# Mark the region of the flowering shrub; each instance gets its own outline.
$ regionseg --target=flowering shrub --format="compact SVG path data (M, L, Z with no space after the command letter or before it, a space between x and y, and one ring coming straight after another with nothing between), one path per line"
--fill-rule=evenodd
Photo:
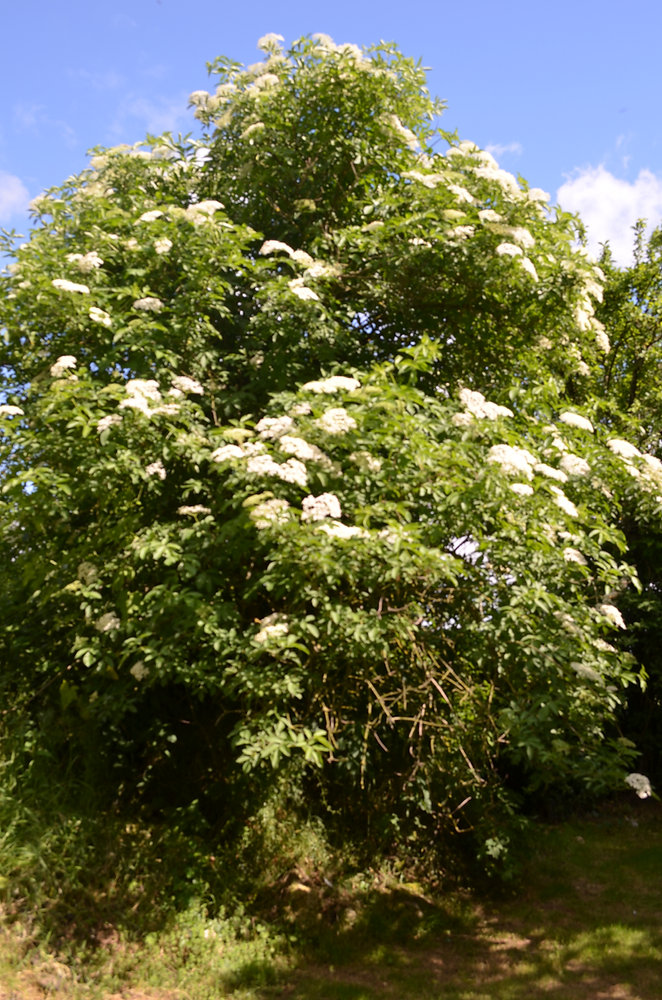
M614 520L614 498L625 490L658 505L659 473L650 456L618 446L563 396L580 363L596 362L600 284L594 267L572 248L573 220L546 211L544 194L519 182L476 146L444 136L446 153L434 152L432 119L439 108L426 94L423 73L389 44L364 52L317 35L282 52L275 36L267 39L263 62L247 70L219 60L217 91L190 95L206 133L186 143L165 136L133 148L98 151L84 174L38 199L30 240L14 250L18 263L1 276L3 496L1 539L5 604L0 641L6 696L48 741L98 769L122 802L158 803L164 782L178 801L197 800L219 822L258 806L281 770L359 830L442 831L473 828L480 845L495 835L513 793L621 787L633 753L614 724L626 688L637 681L637 665L605 640L626 625L614 601L636 579Z

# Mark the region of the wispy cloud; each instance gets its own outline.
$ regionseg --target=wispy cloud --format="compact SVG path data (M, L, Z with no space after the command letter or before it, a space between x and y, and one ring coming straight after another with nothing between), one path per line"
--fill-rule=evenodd
M615 259L620 265L629 265L632 261L633 238L632 227L639 218L647 219L649 229L662 223L662 178L643 168L633 183L616 177L602 165L579 169L557 190L557 199L563 209L579 213L586 227L589 249L596 256L599 252L599 245L608 241Z
M45 105L33 103L29 104L17 103L12 110L14 119L21 130L30 132L43 134L45 129L52 129L56 131L68 146L75 146L78 140L76 132L66 121L56 118L51 118Z
M515 155L521 155L523 148L520 142L516 141L513 141L507 144L491 144L486 147L487 151L497 158L510 154Z
M183 126L190 116L187 110L186 97L169 99L163 98L156 100L143 97L131 96L122 101L118 109L115 119L111 127L111 133L117 137L125 136L129 128L132 132L137 124L142 131L146 131L152 134L159 134L166 131L176 131Z
M29 192L21 180L16 176L0 170L0 222L7 223L15 216L26 210L30 199Z
M68 75L71 79L80 80L94 89L106 92L111 90L115 90L122 86L125 82L125 77L118 73L112 70L102 71L91 71L82 69L68 71Z

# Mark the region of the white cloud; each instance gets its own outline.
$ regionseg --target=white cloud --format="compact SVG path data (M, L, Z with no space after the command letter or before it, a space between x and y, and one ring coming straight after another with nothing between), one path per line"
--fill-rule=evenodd
M30 199L28 190L19 178L0 170L0 222L8 222L12 216L22 213L26 210Z
M557 200L563 209L578 213L586 226L589 252L597 256L600 244L608 241L616 262L621 265L632 264L633 235L632 227L640 217L647 220L648 230L662 222L662 178L643 168L632 183L616 177L603 166L579 169L557 190Z
M491 144L486 147L487 152L491 153L496 158L509 154L519 155L523 152L523 148L520 142L516 141L513 141L507 144Z

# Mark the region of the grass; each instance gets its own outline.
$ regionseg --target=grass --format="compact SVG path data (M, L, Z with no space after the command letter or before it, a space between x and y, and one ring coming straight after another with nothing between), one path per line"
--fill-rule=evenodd
M555 1000L658 1000L662 969L662 904L658 887L662 864L662 805L623 800L594 815L552 826L541 826L518 891L499 899L455 892L432 895L425 887L382 872L367 872L332 887L302 865L279 882L269 903L281 914L279 923L258 921L237 913L206 918L203 906L189 905L177 918L137 940L125 929L108 926L92 947L76 942L38 943L25 917L5 924L0 935L0 1000L98 1000L216 1000L226 997L243 1000Z

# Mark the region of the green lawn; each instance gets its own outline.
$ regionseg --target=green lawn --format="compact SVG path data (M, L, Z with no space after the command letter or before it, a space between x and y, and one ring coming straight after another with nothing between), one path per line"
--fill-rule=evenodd
M219 920L211 921L191 913L140 945L126 943L109 929L106 942L94 952L54 955L31 944L25 928L6 926L0 949L0 1000L34 1000L51 996L67 1000L102 997L129 1000L215 1000L228 996L240 1000L388 1000L633 1000L659 1000L662 992L662 806L650 801L632 805L628 800L587 818L541 827L517 893L499 899L460 894L432 897L420 886L372 873L339 888L320 885L302 870L281 893L281 907L291 922L278 932L257 922L238 935Z

